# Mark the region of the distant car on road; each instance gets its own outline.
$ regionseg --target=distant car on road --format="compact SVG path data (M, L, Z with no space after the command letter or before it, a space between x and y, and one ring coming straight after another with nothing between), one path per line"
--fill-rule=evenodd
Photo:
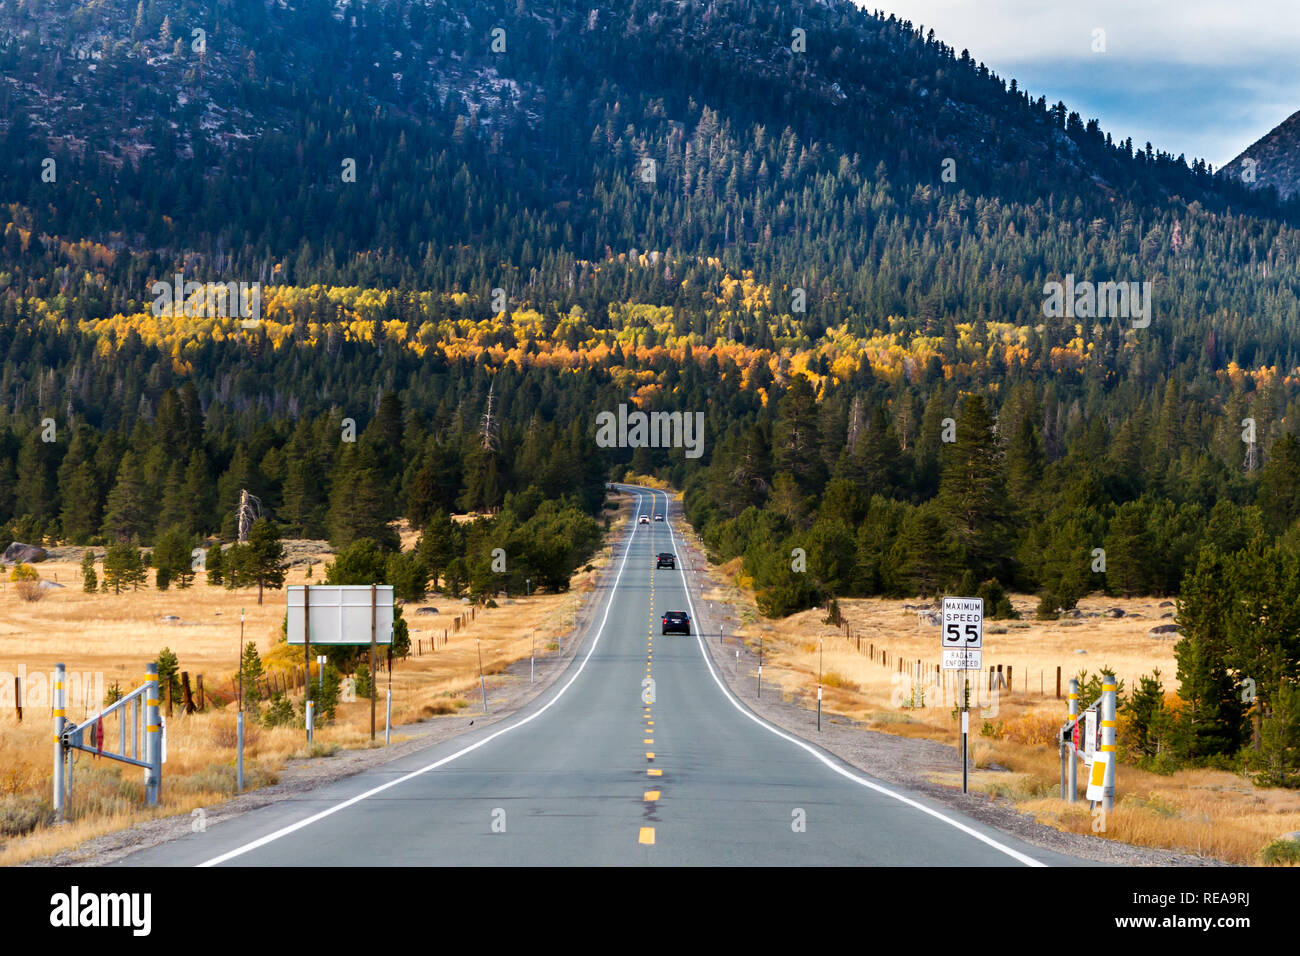
M675 569L675 558L673 554L669 553L658 553L656 568L664 568Z
M638 521L639 524L649 524L649 517L643 514L639 516Z
M661 522L665 520L662 514L655 514L653 519L657 522Z
M683 611L667 611L662 618L662 634L679 633L689 636L691 632L691 622L687 613Z

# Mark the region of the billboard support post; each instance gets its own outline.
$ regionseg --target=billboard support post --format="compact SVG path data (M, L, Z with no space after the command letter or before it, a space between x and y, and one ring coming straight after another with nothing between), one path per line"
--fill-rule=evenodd
M311 656L310 645L310 585L304 585L303 594L303 633L305 673L304 686L304 708L306 716L306 729L308 745L311 745L311 704L310 681Z
M370 645L369 655L371 719L371 741L375 741L376 731L376 719L377 685L375 670L376 624L377 608L376 587L373 583L370 587L371 609Z

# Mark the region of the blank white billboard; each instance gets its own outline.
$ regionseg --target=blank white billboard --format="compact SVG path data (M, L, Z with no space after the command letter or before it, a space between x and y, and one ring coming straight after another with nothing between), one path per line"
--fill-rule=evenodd
M323 645L367 645L371 643L372 589L371 585L311 586L292 585L287 588L287 643L299 645L304 644L304 596L310 600L310 643ZM377 584L374 588L374 617L376 643L392 644L394 615L393 586Z

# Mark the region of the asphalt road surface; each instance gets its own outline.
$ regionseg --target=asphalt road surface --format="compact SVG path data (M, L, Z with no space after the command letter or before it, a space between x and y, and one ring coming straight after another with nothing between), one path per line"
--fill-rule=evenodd
M678 552L667 494L632 487L640 512L665 514L669 520L642 525L633 520L614 554L612 587L606 588L574 662L548 691L509 719L314 791L311 797L283 801L125 858L126 865L486 865L1061 865L1080 861L1035 848L921 797L872 779L829 754L758 719L731 695L712 668L695 627L691 636L660 634L660 619L667 610L686 610L694 621L698 594L689 594L684 570L654 569L658 551Z

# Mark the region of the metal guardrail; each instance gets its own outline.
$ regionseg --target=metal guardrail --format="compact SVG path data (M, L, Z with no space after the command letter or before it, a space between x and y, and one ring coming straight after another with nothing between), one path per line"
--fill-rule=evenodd
M162 731L159 708L157 663L151 662L146 667L145 683L81 724L76 724L66 718L66 672L64 663L56 664L54 720L55 753L54 758L53 803L58 820L63 821L72 792L73 754L78 750L144 769L145 796L148 807L157 805L160 792L162 756ZM104 718L118 716L118 752L105 749ZM92 743L85 741L89 732Z
M1074 741L1074 731L1089 712L1099 713L1101 729L1101 741L1097 753L1101 755L1104 768L1099 782L1094 773L1089 782L1090 789L1100 786L1100 802L1104 811L1113 809L1116 761L1116 720L1117 688L1115 675L1103 671L1101 695L1080 712L1077 677L1069 680L1068 717L1061 728L1059 738L1061 798L1073 803L1077 801L1077 760L1084 759L1091 767L1095 760L1088 762L1086 756L1081 756Z

